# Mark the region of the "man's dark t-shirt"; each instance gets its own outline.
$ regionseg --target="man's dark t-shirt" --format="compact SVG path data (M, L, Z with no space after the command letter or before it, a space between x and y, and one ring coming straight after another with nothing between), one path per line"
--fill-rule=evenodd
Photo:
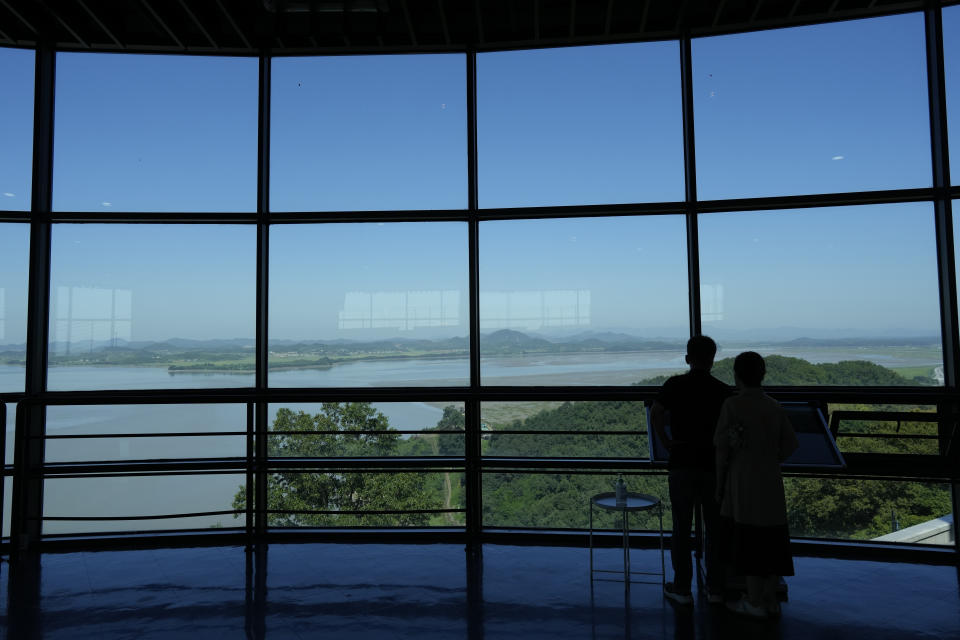
M715 453L713 438L722 403L733 394L731 388L704 370L692 370L687 373L669 378L662 387L656 399L670 412L671 439L674 443L670 454L669 469L695 469L710 471L715 470Z

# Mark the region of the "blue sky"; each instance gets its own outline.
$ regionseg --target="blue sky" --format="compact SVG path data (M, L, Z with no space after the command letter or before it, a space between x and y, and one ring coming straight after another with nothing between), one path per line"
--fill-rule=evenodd
M477 63L479 200L482 207L537 206L669 201L683 200L684 186L678 42L647 43L479 54Z
M919 13L853 22L847 22L695 40L692 47L699 198L711 199L851 191L931 186L931 178L923 16Z
M930 186L931 182L922 14L694 40L693 51L699 197L705 199ZM478 58L479 199L482 207L673 201L684 197L678 43L660 42L482 54ZM257 63L256 59L64 53L57 60L54 208L63 211L255 211ZM273 67L271 209L278 211L466 208L465 57L457 54L275 59ZM702 216L700 234L707 331L865 334L938 332L932 210L925 204ZM480 226L482 326L563 332L616 329L652 336L687 334L686 250L681 216L488 222ZM279 225L271 229L271 339L467 335L467 236L463 223ZM132 290L131 339L253 337L254 227L190 225L63 225L53 231L52 289ZM0 49L0 209L29 210L32 52ZM4 344L24 341L26 237L22 226L5 225L0 236L0 286L4 291ZM436 300L443 300L442 322L362 330L345 321L362 301L429 317ZM960 98L960 7L944 10L950 112ZM530 319L538 305L545 317Z

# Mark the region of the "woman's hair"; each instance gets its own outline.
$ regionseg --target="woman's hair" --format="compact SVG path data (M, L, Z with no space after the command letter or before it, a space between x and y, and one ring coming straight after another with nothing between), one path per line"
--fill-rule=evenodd
M746 386L755 387L759 387L766 373L766 367L765 362L762 356L756 352L748 351L740 354L735 358L734 365L734 373Z

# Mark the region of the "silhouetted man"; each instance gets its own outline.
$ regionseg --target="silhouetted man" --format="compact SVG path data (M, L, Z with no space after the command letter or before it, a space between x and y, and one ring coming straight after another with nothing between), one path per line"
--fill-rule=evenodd
M691 586L692 574L690 531L696 505L702 504L706 531L706 560L709 603L723 604L723 569L716 549L719 527L719 509L715 499L715 453L713 438L722 404L733 393L729 386L710 375L717 349L716 343L707 336L695 336L688 341L685 359L690 368L689 372L669 378L664 384L654 402L651 413L652 427L669 452L669 488L672 505L673 523L671 560L675 579L664 586L664 595L679 604L692 604ZM666 432L666 411L670 413L671 435Z

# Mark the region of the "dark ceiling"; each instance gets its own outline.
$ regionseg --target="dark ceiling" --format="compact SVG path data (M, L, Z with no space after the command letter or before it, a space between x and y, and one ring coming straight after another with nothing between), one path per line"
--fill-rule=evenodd
M77 50L253 54L267 48L276 53L352 53L479 50L674 38L684 33L703 35L839 20L921 9L931 3L920 0L393 0L0 0L0 45L34 46L38 40L52 41L60 49Z

